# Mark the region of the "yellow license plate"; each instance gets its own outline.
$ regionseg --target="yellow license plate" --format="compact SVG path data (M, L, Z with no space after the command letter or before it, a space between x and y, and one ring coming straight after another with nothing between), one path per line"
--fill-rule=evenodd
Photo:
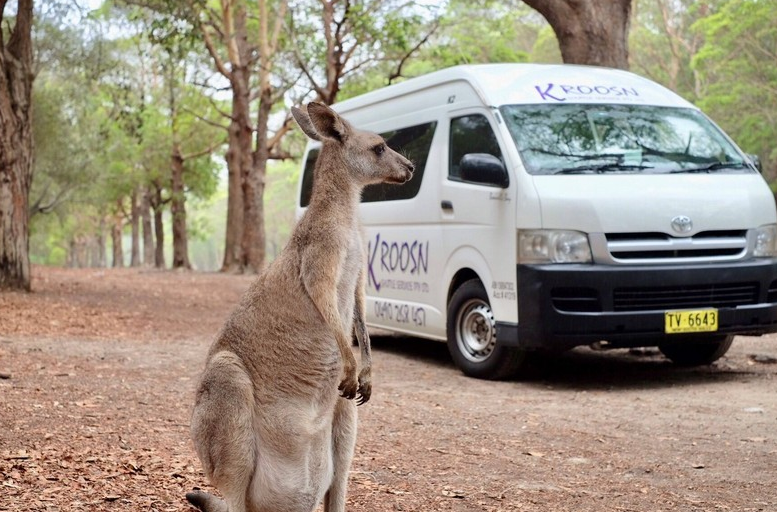
M717 309L703 309L705 310L665 311L665 333L682 333L705 332L718 331L718 313Z

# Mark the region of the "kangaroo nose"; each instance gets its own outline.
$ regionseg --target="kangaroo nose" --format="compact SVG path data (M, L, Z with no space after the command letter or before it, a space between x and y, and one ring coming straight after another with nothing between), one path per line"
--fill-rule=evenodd
M408 164L406 164L406 170L405 181L410 181L408 180L412 179L415 168L415 166L412 162L408 162Z

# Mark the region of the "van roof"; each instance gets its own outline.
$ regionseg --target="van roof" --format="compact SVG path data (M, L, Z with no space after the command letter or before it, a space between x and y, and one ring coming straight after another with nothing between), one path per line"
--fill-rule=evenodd
M414 78L349 99L335 105L335 110L344 113L383 101L447 83L462 81L469 83L480 97L484 105L496 107L509 104L539 104L566 103L635 104L692 108L696 107L665 87L633 73L623 70L591 66L560 64L531 64L511 63L507 64L480 64L455 66Z

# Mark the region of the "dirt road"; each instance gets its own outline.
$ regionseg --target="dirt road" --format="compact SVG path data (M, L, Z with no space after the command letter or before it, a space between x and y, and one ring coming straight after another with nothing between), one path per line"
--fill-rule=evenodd
M713 366L695 369L677 369L655 353L577 351L547 362L542 376L530 381L484 382L463 377L451 364L444 345L415 339L374 338L374 393L371 401L360 409L360 435L350 478L349 511L384 511L777 511L777 336L737 339L729 355ZM194 385L210 340L250 279L226 275L126 270L59 270L35 268L34 294L0 294L0 467L0 511L65 510L185 511L184 492L195 486L207 486L188 438L188 420Z

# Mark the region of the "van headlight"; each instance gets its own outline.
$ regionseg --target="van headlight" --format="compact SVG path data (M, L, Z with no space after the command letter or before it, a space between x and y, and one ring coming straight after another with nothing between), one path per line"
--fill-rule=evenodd
M770 224L757 228L755 231L755 244L753 252L754 257L777 257L777 224Z
M583 232L556 230L518 231L518 263L590 263L592 259L591 251L587 235Z

